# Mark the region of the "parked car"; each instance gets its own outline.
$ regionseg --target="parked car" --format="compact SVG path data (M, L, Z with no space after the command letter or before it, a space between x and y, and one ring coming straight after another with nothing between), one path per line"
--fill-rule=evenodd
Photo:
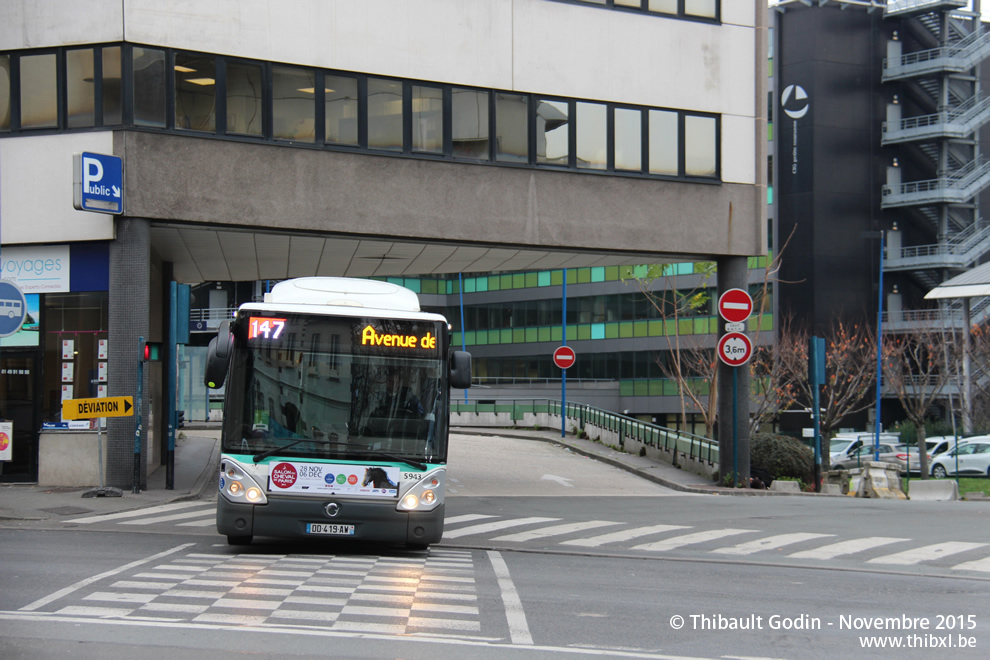
M873 445L875 437L873 433L841 433L833 436L830 441L829 451L830 455L830 464L835 465L837 461L844 461L852 456L861 447L865 445ZM881 434L879 438L880 443L890 445L901 444L899 436L894 434Z
M933 461L931 467L931 475L935 478L943 478L952 475L990 476L990 437L980 436L960 441L955 448L936 457Z
M869 444L862 444L845 456L837 460L833 458L831 463L832 469L850 469L861 467L863 463L874 460L874 447L872 443ZM892 444L884 442L879 445L880 451L879 460L887 462L895 462L894 457L903 452L905 445Z
M927 450L930 456L935 457L950 450L955 446L956 442L955 436L936 436L925 439Z

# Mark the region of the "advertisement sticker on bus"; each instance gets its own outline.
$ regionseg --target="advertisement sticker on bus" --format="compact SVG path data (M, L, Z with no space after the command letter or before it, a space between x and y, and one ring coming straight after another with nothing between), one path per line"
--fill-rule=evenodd
M269 476L269 492L316 492L335 495L349 495L375 497L397 497L401 471L397 467L337 464L308 463L283 461L273 464Z

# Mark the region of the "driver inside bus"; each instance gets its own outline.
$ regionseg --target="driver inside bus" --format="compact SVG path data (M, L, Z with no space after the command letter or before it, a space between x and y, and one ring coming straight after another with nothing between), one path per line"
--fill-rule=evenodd
M387 387L382 407L385 415L394 418L424 418L425 411L418 397L413 393L408 385L403 383L398 372L394 371L389 374L387 381Z

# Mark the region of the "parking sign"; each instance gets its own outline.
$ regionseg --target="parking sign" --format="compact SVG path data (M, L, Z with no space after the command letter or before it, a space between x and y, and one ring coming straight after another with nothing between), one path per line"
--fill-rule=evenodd
M122 214L124 209L123 198L123 172L122 159L114 156L84 152L73 156L73 204L75 209L112 214Z

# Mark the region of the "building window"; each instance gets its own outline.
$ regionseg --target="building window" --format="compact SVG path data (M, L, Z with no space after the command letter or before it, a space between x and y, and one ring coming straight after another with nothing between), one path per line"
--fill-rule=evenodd
M61 422L61 403L64 398L94 398L99 396L100 375L99 344L107 339L108 319L108 296L106 292L46 294L42 302L45 321L44 380L43 419L47 422ZM106 373L105 362L102 373Z
M70 128L87 127L95 126L95 93L94 50L91 48L66 50L66 126Z
M649 171L653 174L675 176L679 174L679 166L678 162L679 144L678 116L676 112L653 110L649 110Z
M576 129L577 133L576 158L577 167L590 169L603 170L607 168L608 141L607 136L607 105L596 103L577 102L576 107Z
M528 140L529 130L528 96L504 93L496 93L496 159L502 162L529 163L529 144Z
M546 99L536 99L536 154L538 163L563 166L569 166L569 102Z
M359 145L358 121L359 109L358 96L358 82L356 78L332 75L327 74L325 78L325 139L327 143L354 146Z
M216 63L213 57L178 53L175 57L174 70L175 94L175 128L209 132L216 131Z
M122 76L121 57L121 50L119 46L101 48L102 74L99 81L102 89L102 126L113 126L122 124L122 91L121 80Z
M228 133L234 134L263 136L263 73L261 65L236 62L226 62L226 129Z
M635 11L672 16L676 16L693 18L718 19L719 2L715 0L564 0L566 1L599 6L616 9Z
M10 59L10 55L0 55L0 131L9 132L11 128L11 90Z
M29 129L38 128L56 128L58 124L57 103L57 75L56 56L53 52L48 54L21 56L20 61L20 86L21 116L20 127Z
M490 92L458 88L453 88L451 94L452 155L456 157L489 160L489 129L490 123L489 114Z
M685 176L712 177L716 175L717 168L716 147L716 121L714 117L692 116L685 116Z
M642 154L643 150L642 129L642 111L637 109L616 108L614 118L615 169L620 170L637 172L642 171Z
M136 126L166 127L165 96L166 91L165 64L165 51L134 46L133 51L133 88L134 122Z
M369 78L367 83L368 89L367 95L368 117L368 147L374 149L381 149L395 151L401 151L403 147L402 114L402 101L403 97L402 82L375 78Z
M416 152L442 154L444 149L443 138L444 115L443 110L443 89L435 87L412 85L412 150Z
M273 138L311 143L315 141L315 96L316 92L315 79L315 72L311 70L280 66L272 66L272 108Z

